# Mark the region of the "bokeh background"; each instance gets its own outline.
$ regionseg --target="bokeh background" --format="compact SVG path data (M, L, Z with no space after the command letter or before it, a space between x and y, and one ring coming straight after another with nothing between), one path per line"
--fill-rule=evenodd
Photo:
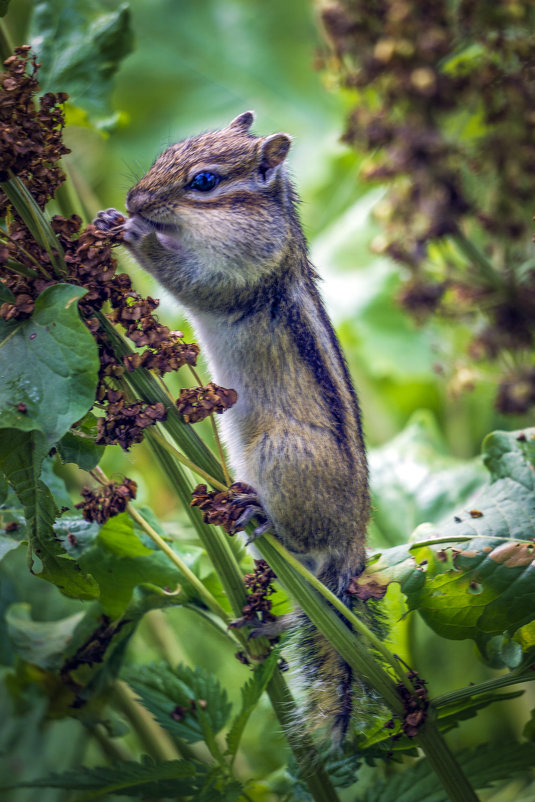
M434 320L419 326L399 308L395 298L405 277L400 266L371 252L369 244L379 230L372 214L385 189L364 184L358 177L366 158L340 142L346 116L354 100L327 69L317 69L319 51L326 52L315 6L308 0L135 0L131 4L135 45L116 75L112 106L119 116L108 132L73 124L66 128L66 141L73 153L65 160L87 209L123 208L126 191L168 144L203 130L221 127L242 111L256 110L255 132L262 135L284 130L294 137L289 164L302 200L301 213L312 261L322 276L322 293L334 322L361 398L366 436L376 468L376 488L384 500L372 530L372 547L402 542L419 522L438 519L451 505L451 499L481 482L482 472L471 462L489 430L525 426L527 419L500 416L493 406L496 378L488 372L480 376L464 359L461 346L467 338L461 321L454 326ZM161 656L216 668L234 700L247 674L223 641L218 645L197 619L177 609L143 627L131 647L133 659L142 662ZM0 745L12 770L23 771L30 757L37 776L75 764L101 761L97 746L88 744L78 722L66 721L43 725L40 699L23 722L6 719L0 729ZM431 633L420 620L411 617L399 634L399 650L410 649L410 658L429 681L434 694L465 684L491 675L469 642L446 642ZM142 445L125 455L117 445L108 447L102 468L110 475L127 473L140 485L139 499L157 511L160 518L188 538L191 534L164 479L155 469ZM36 619L53 619L76 608L52 587L23 573L23 556L16 553L3 562L0 603L5 608L15 600L30 600ZM452 734L454 746L471 746L490 735L500 740L519 735L530 706L526 696L502 709L496 705ZM249 727L246 771L262 773L281 771L282 740L267 704L261 705ZM120 267L132 274L137 290L161 299L160 319L174 329L190 330L176 302L123 253ZM14 0L6 20L15 44L27 43L31 0ZM0 655L5 668L14 660L8 641L3 639ZM42 790L38 797L45 802L69 799L60 792ZM35 791L16 791L8 799L23 802L35 799ZM170 379L173 390L185 384L183 375ZM432 485L439 473L445 490ZM200 425L205 437L210 440L209 426ZM74 491L77 479L65 474ZM48 727L45 742L39 732ZM342 798L355 798L349 790Z

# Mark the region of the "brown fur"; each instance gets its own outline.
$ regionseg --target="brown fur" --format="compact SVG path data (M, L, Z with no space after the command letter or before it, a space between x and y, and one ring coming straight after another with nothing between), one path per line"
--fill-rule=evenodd
M276 536L343 599L350 577L362 571L369 506L366 459L357 400L334 332L316 289L316 275L307 258L306 244L296 211L296 195L283 163L291 141L284 133L261 138L248 133L253 116L247 111L224 129L198 135L168 148L127 196L130 218L125 239L136 259L182 302L190 315L217 383L238 390L238 403L223 416L222 426L236 479L252 484L272 522ZM343 738L351 706L349 669L308 621L307 647L318 681L314 702L320 713ZM194 175L206 169L222 177L217 187L206 193L187 188Z

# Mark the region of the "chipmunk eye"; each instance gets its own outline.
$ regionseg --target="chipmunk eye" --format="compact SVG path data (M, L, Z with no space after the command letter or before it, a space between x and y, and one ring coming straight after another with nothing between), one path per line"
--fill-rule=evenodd
M219 176L209 171L202 171L195 175L186 188L204 192L206 192L216 187L220 180Z

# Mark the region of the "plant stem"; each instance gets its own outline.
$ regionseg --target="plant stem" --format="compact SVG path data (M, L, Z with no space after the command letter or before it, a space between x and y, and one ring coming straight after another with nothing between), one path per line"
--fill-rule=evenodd
M300 768L300 775L307 784L315 802L336 802L339 798L324 767L318 760L316 748L311 738L301 730L297 731L295 725L295 702L279 670L275 670L266 689L275 712L284 729L288 741Z
M144 530L155 543L160 548L179 570L190 585L192 585L202 599L207 605L218 617L222 619L227 626L231 623L231 618L212 595L178 555L152 527L145 520L131 503L127 503L127 512Z
M227 486L231 484L231 480L227 465L223 448L220 439L214 413L209 416L220 460L225 477L225 481ZM189 365L190 370L195 379L200 386L204 385L201 378L193 366Z
M243 576L231 546L232 540L224 535L218 527L203 524L199 509L190 507L191 495L190 489L185 475L180 466L169 454L152 435L152 431L148 430L146 437L162 469L163 474L178 497L194 528L202 545L219 576L233 612L236 617L240 615L247 598L243 580Z
M479 802L479 799L469 782L467 778L442 735L439 731L431 715L418 734L417 742L424 751L429 763L439 779L452 802Z
M0 61L3 62L13 54L14 47L8 30L5 24L4 20L0 19Z
M437 708L462 701L469 698L501 688L526 682L535 681L535 671L530 670L517 673L514 672L464 687L460 689L448 692L432 699L433 706Z
M368 639L373 646L392 667L402 682L407 683L407 675L402 669L399 662L396 658L384 644L350 609L298 560L271 534L263 535L273 548L277 550L292 567L299 573L334 607L339 610L347 621L351 624L352 628Z
M135 694L123 680L117 680L113 685L113 693L112 700L116 707L127 717L138 736L143 746L153 758L159 761L175 760L181 756L186 759L190 759L193 754L186 743L175 743L168 734L155 720L150 713L137 699Z
M176 459L187 467L193 472L199 475L207 481L214 487L225 492L229 486L222 483L194 463L190 460L170 443L158 430L157 428L154 428L151 433L155 440L172 455Z
M497 288L501 287L503 283L502 279L489 260L484 255L464 233L459 227L452 236L453 240L470 262L476 264L481 274L492 287Z
M124 762L133 760L133 755L117 739L111 738L105 733L104 727L100 724L95 724L87 727L88 732L97 742L106 760L113 762Z

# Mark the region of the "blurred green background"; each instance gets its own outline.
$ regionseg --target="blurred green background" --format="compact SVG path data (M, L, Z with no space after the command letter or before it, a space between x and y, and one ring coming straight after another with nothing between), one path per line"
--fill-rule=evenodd
M358 181L362 158L339 141L352 99L329 74L315 69L316 51L324 47L312 2L303 0L135 0L131 4L135 47L117 72L112 106L119 112L119 123L107 134L88 127L68 125L65 138L73 153L66 159L77 187L92 214L109 206L123 209L126 191L168 144L205 129L220 128L245 109L256 110L255 132L262 135L284 130L294 137L289 163L302 200L301 212L313 262L323 278L322 291L340 338L361 399L368 446L379 448L403 431L416 411L424 409L393 450L374 451L372 462L377 490L384 495L372 532L372 546L404 541L416 524L444 514L481 476L477 467L461 477L455 458L469 459L478 454L483 435L496 428L518 428L528 421L501 417L493 410L494 376L477 374L461 358L467 331L434 321L420 328L398 308L395 298L403 279L401 268L371 252L368 245L379 230L371 215L383 192ZM212 635L192 616L177 609L143 626L132 647L132 658L143 662L162 654L162 639L171 658L216 668L235 701L247 673L223 641L214 662ZM101 762L96 746L87 747L80 725L67 719L48 728L45 742L39 735L43 702L37 699L33 710L27 711L24 729L9 721L0 732L0 746L8 757L7 770L25 774L30 753L41 750L31 774L39 775L80 762ZM431 633L419 619L411 618L399 636L402 650L410 638L410 658L430 683L433 694L489 676L470 642L446 642ZM172 494L142 445L126 455L116 446L108 447L102 466L108 475L125 473L139 482L139 502L149 504L175 533L178 525L186 540L190 533ZM76 604L63 598L52 586L24 574L24 556L16 552L3 562L0 603L4 609L15 600L29 600L36 619L52 619L76 610ZM454 746L472 745L490 737L506 739L519 734L530 706L525 697L504 709L494 706L453 734ZM283 739L265 702L250 725L245 773L278 772ZM120 254L121 268L131 273L137 290L161 299L160 319L172 328L190 330L175 301L140 270L126 254ZM6 21L15 44L27 43L32 1L13 0ZM431 473L439 470L448 475L448 490L430 488ZM19 791L8 798L23 802L35 799L35 791ZM38 792L44 802L68 799L56 791ZM187 380L181 373L168 381L174 391ZM2 647L2 663L7 667L12 657L8 643ZM106 4L113 10L120 4L111 0ZM199 428L209 440L209 427Z

